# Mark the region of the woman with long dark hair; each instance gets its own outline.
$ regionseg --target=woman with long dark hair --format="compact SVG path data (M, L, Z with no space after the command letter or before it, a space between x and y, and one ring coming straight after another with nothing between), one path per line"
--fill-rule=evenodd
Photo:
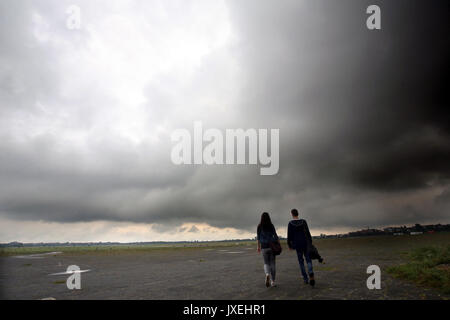
M263 257L264 261L265 281L266 287L272 286L273 288L275 285L275 279L276 273L275 256L270 246L271 242L280 242L274 226L271 221L269 214L266 212L262 213L260 222L257 228L257 249L258 253L262 252Z

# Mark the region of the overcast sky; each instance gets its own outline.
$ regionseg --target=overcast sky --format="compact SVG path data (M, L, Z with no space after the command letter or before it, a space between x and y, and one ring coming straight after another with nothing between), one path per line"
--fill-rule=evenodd
M291 208L297 208L315 234L347 231L360 228L419 223L450 223L450 146L448 1L294 1L242 0L48 1L1 0L0 5L0 242L19 241L124 241L215 239L253 237L261 212L268 211L283 237ZM191 129L197 119L206 128L275 128L280 129L280 169L276 176L260 176L258 166L239 165L217 166L176 166L171 161L171 133L178 128ZM372 3L381 7L381 30L368 30L366 9ZM81 29L67 28L68 9L73 3L81 9Z

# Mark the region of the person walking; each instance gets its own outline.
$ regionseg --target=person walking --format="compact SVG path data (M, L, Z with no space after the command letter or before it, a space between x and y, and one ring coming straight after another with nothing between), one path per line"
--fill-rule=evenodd
M291 209L292 220L288 223L288 237L287 241L290 250L296 250L298 260L303 278L305 284L315 285L314 273L313 270L312 261L309 254L310 249L312 245L312 239L307 223L304 219L299 219L299 214L297 209ZM304 262L304 257L307 264L308 271L308 275L306 272Z
M257 252L262 254L264 262L265 281L266 287L275 287L276 268L275 255L270 246L271 242L280 242L274 226L271 221L269 214L266 212L262 213L260 222L257 228Z

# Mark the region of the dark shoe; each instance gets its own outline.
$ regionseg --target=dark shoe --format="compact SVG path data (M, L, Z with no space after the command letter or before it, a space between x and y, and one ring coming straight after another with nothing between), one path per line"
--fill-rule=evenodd
M270 275L266 275L266 280L265 281L266 287L269 287L270 285Z
M309 275L310 279L309 284L312 286L316 285L315 284L314 274L312 273Z
M302 281L304 281L304 284L307 284L305 285L309 284L309 280L306 278Z

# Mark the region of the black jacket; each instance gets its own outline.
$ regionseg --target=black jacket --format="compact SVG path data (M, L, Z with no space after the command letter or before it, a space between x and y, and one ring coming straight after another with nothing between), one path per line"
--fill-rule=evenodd
M257 239L260 243L262 249L268 248L270 247L270 243L279 239L274 226L273 227L273 223L267 230L262 230L261 226L259 225L258 224L257 231Z
M308 245L312 244L312 239L307 223L304 219L294 219L289 222L288 227L288 240L287 240L289 248L296 249L307 249Z

